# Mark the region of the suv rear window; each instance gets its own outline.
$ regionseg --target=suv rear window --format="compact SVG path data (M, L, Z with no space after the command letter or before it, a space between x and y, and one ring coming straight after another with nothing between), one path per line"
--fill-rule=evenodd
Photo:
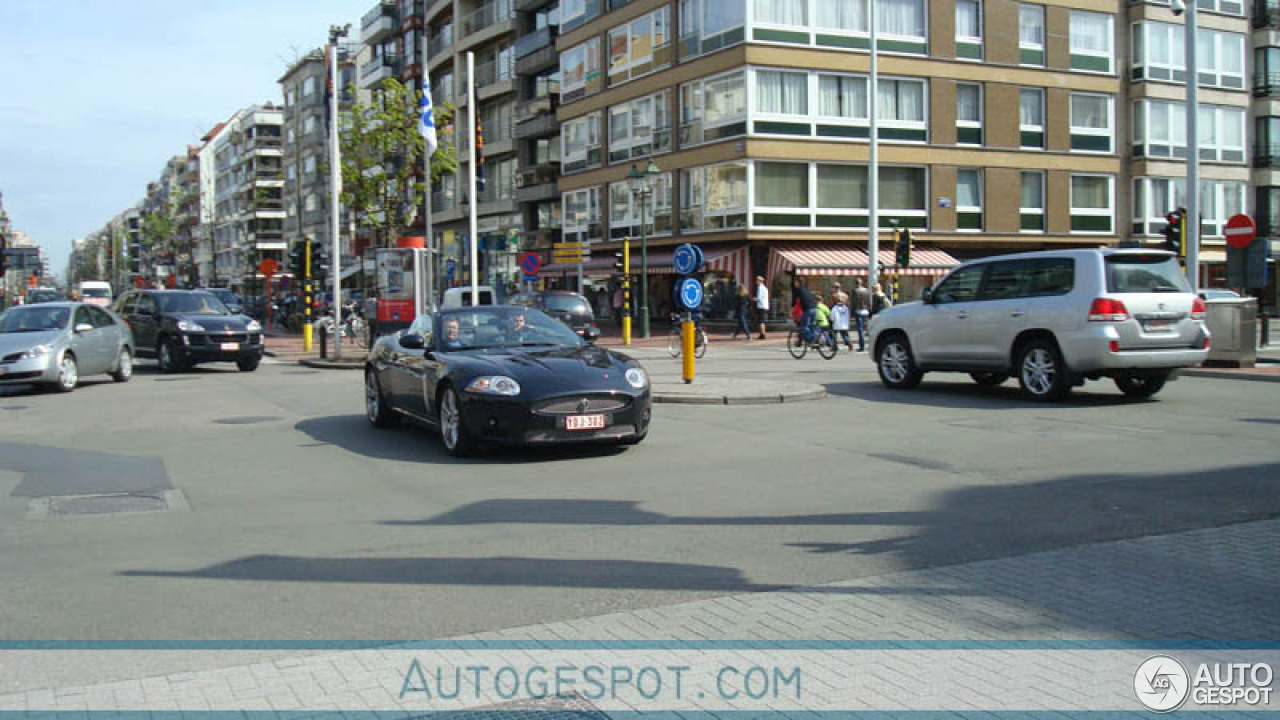
M591 312L585 301L580 297L572 295L546 295L544 298L544 303L547 309L554 312L561 312L576 315L589 315Z
M1148 255L1119 254L1106 256L1105 260L1107 284L1107 291L1111 293L1191 293L1191 287L1178 263L1173 257L1166 255Z

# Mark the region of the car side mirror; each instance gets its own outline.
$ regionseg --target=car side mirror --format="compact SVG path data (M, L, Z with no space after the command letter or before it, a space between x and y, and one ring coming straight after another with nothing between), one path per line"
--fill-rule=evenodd
M594 343L601 336L601 332L597 327L587 326L583 332L583 336L584 340L590 343Z
M74 327L74 333L82 333L92 331L94 328L92 324L86 323L77 323Z
M933 290L931 287L927 287L922 290L921 299L924 304L933 304L935 300L934 297Z
M400 339L400 345L406 349L415 350L422 350L426 348L425 338L421 334L413 333L404 335Z

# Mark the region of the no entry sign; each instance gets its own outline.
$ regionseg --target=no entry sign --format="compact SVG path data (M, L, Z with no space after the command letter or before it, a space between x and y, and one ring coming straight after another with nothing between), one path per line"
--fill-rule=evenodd
M1253 219L1244 214L1238 214L1231 217L1225 225L1226 242L1230 247L1242 249L1248 248L1256 237L1257 231L1256 224Z

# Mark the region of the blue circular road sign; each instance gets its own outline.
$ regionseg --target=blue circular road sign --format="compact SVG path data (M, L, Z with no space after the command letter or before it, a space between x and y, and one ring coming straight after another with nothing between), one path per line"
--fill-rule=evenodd
M692 310L699 308L702 304L704 293L702 282L695 278L687 278L681 283L680 290L680 298L682 303L687 309Z
M676 248L673 258L673 267L677 274L685 275L692 274L698 271L702 264L702 254L700 250L696 245L688 244L682 244Z

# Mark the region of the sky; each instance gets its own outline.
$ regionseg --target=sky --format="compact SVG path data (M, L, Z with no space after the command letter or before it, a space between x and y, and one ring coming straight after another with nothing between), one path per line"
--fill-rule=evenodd
M278 80L292 61L326 42L330 24L353 23L351 39L358 40L360 17L378 2L373 0L0 0L0 181L4 207L15 229L25 232L45 249L54 273L64 273L73 240L101 229L112 217L142 200L148 182L158 179L165 163L238 109L255 103L282 102Z

